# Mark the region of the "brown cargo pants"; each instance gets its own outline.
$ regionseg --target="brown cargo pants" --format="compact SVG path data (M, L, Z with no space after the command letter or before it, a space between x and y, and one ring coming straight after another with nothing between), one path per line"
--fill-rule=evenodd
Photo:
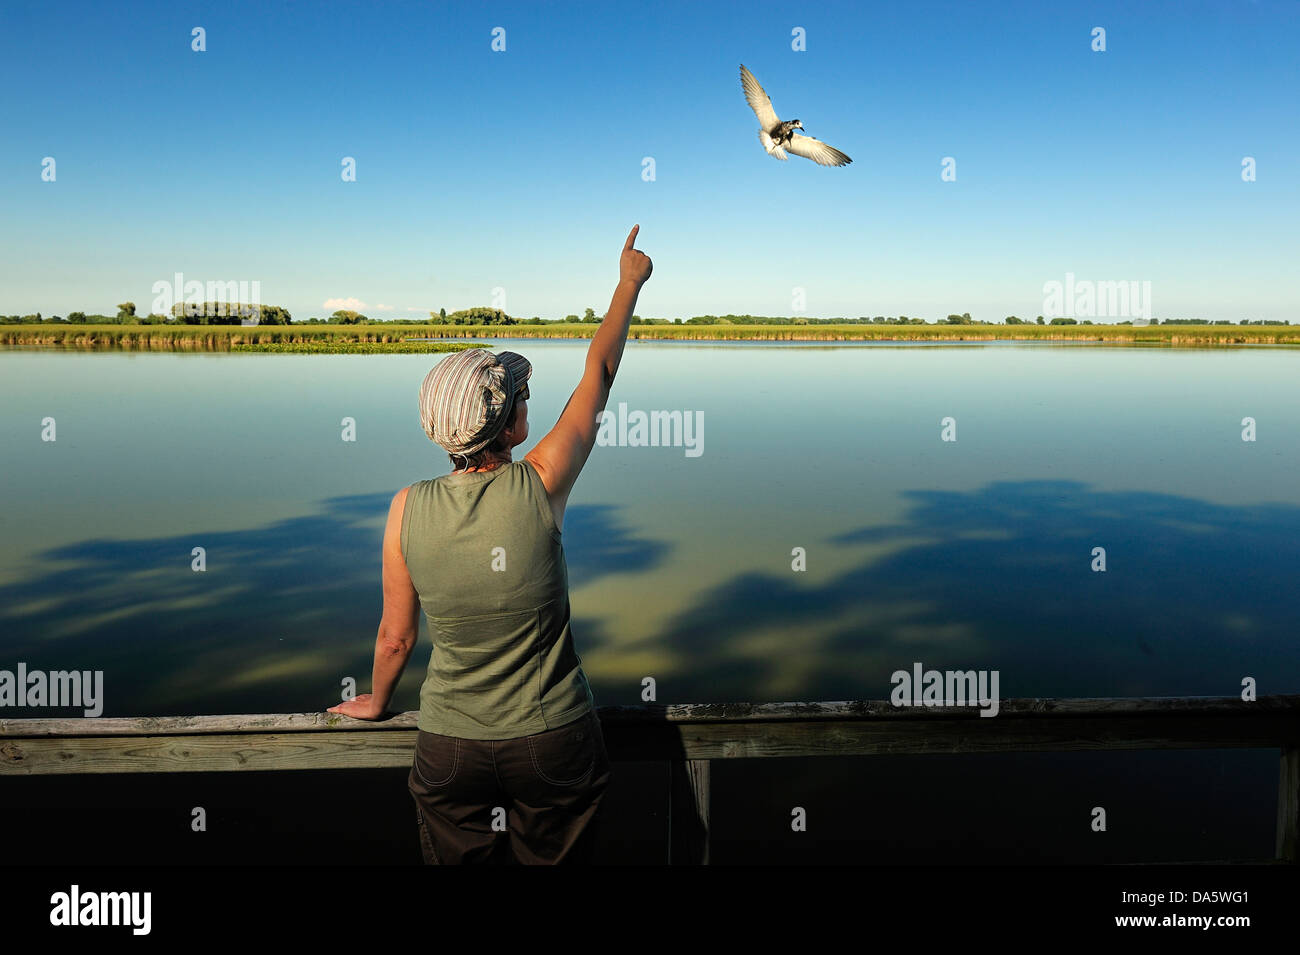
M598 716L594 710L574 722L530 736L501 740L472 740L419 731L408 787L415 801L421 846L425 864L590 864L603 798L612 774Z

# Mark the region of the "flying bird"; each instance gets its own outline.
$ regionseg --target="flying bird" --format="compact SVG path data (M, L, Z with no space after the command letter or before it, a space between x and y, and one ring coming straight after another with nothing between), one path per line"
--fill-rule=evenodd
M741 64L740 71L743 89L748 103L755 113L760 123L759 138L766 152L775 158L783 161L787 159L786 150L825 166L841 166L849 164L852 160L846 154L814 138L798 134L793 130L804 129L799 119L783 122L778 118L766 93L752 74Z

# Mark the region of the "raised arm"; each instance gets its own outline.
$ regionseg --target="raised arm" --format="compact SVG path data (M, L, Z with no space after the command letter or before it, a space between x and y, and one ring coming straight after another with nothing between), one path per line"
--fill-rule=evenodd
M650 258L633 247L640 225L634 225L626 240L620 258L620 278L608 310L589 347L583 375L554 428L524 457L534 465L547 490L557 527L562 527L564 510L571 490L594 445L598 428L597 417L605 408L622 357L630 321L640 289L653 272Z

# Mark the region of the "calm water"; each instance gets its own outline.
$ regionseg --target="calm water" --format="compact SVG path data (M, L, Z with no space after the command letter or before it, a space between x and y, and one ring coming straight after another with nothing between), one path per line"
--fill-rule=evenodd
M576 641L599 703L638 703L642 678L655 677L659 702L832 700L887 697L894 669L999 669L1001 696L1231 695L1252 675L1263 693L1300 693L1296 598L1300 544L1300 356L1280 350L1211 351L996 344L967 347L658 344L629 342L610 408L689 411L703 417L703 454L688 457L683 447L596 447L571 499L564 528ZM451 468L419 428L415 396L435 356L80 354L0 352L0 422L5 507L0 515L0 614L4 667L103 669L106 715L309 711L332 705L349 675L367 689L380 604L380 542L387 505L396 489ZM504 342L533 360L530 448L554 422L581 373L586 342ZM430 647L424 631L395 703L412 710ZM193 547L207 548L207 572L191 571ZM1258 441L1241 441L1241 419L1256 418ZM940 441L943 417L956 418L957 441ZM1106 547L1107 572L1090 571L1095 546ZM56 419L57 441L41 441L41 420ZM341 440L343 417L356 419L356 442ZM794 547L806 549L807 571L791 571Z
M1296 598L1300 553L1300 356L1280 350L1197 351L1068 345L847 345L629 343L610 407L702 413L703 454L688 457L683 447L596 447L570 501L564 528L577 645L599 704L639 703L642 678L655 677L659 702L887 699L895 669L998 669L1001 696L1232 695L1252 675L1263 693L1300 693ZM367 689L380 606L380 541L388 502L397 488L451 469L418 427L417 387L438 356L78 354L0 351L0 442L5 506L0 510L0 668L104 670L106 716L315 711L337 702L344 677ZM713 853L715 862L1134 861L1271 857L1277 751L1226 751L714 761ZM370 862L418 859L403 771L362 774L288 774L250 784L244 773L159 780L142 790L110 777L7 780L0 805L31 819L32 850L72 861L110 857L153 840L149 859L331 861L343 836ZM602 860L662 862L666 835L663 766L620 763L611 792ZM586 342L498 342L533 359L530 448L557 417L582 371ZM179 809L202 801L222 820L221 849L179 849L171 828ZM92 841L62 823L90 799L115 821ZM430 648L425 630L394 705L413 710ZM338 805L389 805L373 826L339 826ZM790 805L807 808L809 832L790 832ZM1090 832L1091 806L1109 810L1110 832ZM6 710L8 716L80 715L80 711ZM941 419L956 418L957 442L941 442ZM207 548L207 572L190 570L195 546ZM1258 441L1240 440L1245 416L1257 419ZM1096 546L1106 548L1107 572L1089 570ZM342 418L355 418L357 441L341 441ZM281 806L318 807L268 815L266 792ZM40 440L43 418L56 419L57 441ZM791 571L793 548L806 549L807 571Z

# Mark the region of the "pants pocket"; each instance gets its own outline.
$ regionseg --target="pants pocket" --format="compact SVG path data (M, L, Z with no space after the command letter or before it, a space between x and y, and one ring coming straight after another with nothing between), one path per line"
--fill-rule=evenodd
M591 777L603 750L603 742L594 713L556 729L526 737L532 768L537 777L547 784L565 787L581 785Z
M419 731L413 766L414 771L421 782L428 787L444 787L450 784L456 776L460 764L461 744L460 739Z

